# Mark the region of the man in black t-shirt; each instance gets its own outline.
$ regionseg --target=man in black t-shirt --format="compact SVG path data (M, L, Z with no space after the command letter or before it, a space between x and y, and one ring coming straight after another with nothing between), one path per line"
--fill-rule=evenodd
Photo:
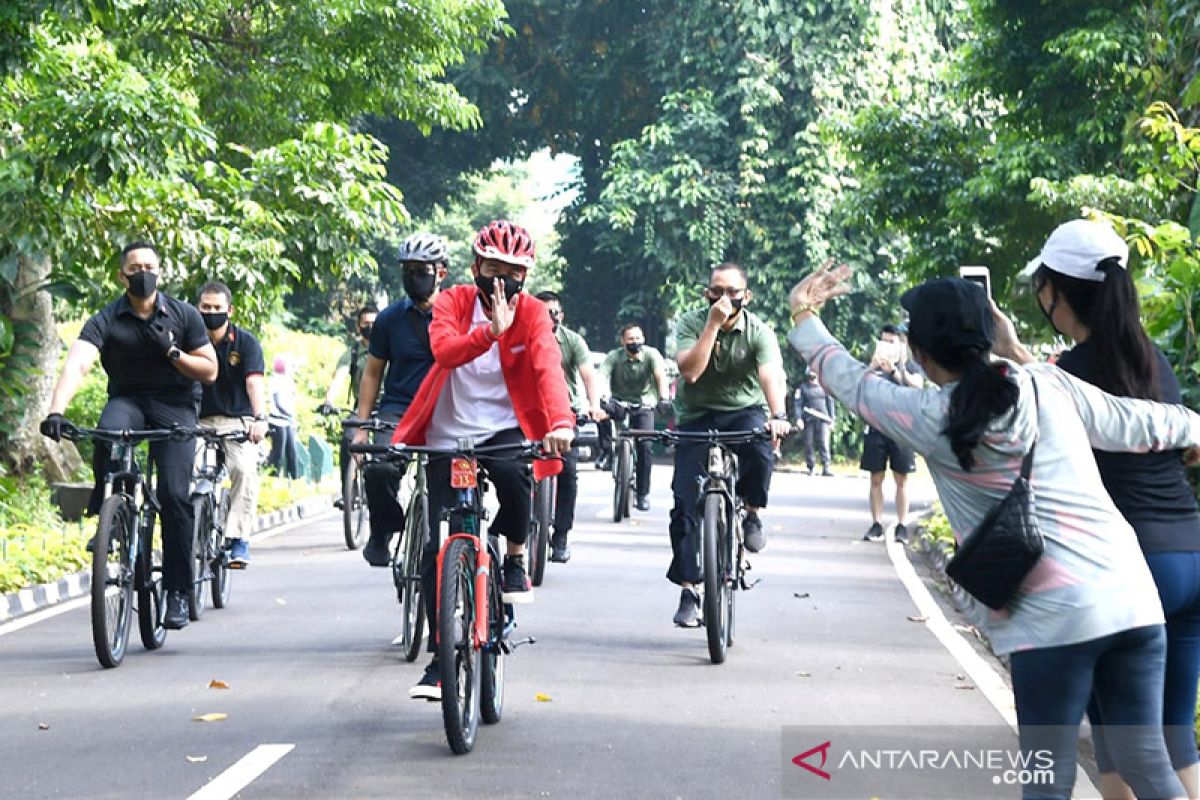
M197 305L217 355L219 372L217 380L203 389L200 417L201 424L221 430L247 430L249 442L224 440L225 463L231 479L230 504L225 530L229 543L229 568L244 569L249 565L248 537L253 532L259 486L258 463L258 446L267 432L266 394L264 376L265 365L261 346L255 336L229 321L233 311L231 290L224 283L213 281L200 288Z
M55 387L47 416L40 427L43 434L56 440L61 437L64 411L98 358L108 376L108 399L97 426L106 429L150 429L195 425L201 393L200 381L211 383L218 375L216 357L197 308L156 291L161 262L156 247L146 242L133 242L121 250L118 277L126 293L89 319L70 349ZM188 593L192 582L191 568L193 513L189 499L196 440L151 442L150 455L157 467L157 492L162 520L163 585L168 595L164 626L177 630L188 624ZM110 447L97 442L92 464L97 484L90 511L99 511L102 478L110 468Z

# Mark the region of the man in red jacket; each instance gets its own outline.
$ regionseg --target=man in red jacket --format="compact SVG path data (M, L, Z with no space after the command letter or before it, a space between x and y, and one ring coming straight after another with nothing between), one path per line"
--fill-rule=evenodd
M534 244L526 230L506 221L494 221L480 230L474 242L473 284L443 289L435 303L428 335L435 362L394 433L393 443L451 448L466 437L478 446L540 440L548 454L566 454L573 440L575 423L551 319L542 301L521 292L527 271L534 263ZM531 479L525 466L510 460L485 460L500 504L490 531L507 538L507 552L501 569L504 602L531 603L532 591L523 560L531 509ZM453 504L449 459L433 457L427 470L431 530L436 532L443 510ZM424 548L421 575L430 631L436 631L436 558L440 543L434 534ZM436 657L409 696L431 700L442 699ZM558 473L560 460L534 462L534 478Z

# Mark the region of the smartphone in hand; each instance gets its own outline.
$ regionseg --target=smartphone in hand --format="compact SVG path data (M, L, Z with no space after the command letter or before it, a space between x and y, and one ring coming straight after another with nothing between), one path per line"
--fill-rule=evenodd
M959 269L959 277L979 284L989 298L992 297L990 281L990 271L988 267L984 266L961 266Z

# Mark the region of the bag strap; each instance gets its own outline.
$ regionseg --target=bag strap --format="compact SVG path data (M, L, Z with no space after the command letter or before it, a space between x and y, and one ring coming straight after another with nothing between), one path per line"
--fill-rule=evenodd
M1027 481L1029 480L1031 473L1033 459L1038 437L1040 432L1035 431L1035 438L1022 462L1020 475ZM1035 424L1038 424L1039 400L1039 396L1036 381L1031 377L1035 402Z

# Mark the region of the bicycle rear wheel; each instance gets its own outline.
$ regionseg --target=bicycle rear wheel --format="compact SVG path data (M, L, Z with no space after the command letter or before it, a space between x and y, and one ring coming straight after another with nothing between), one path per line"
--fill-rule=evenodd
M632 442L627 438L619 437L615 443L615 454L613 467L614 485L613 520L618 523L630 516L631 492L633 477L633 463Z
M401 641L405 661L414 662L420 653L425 624L424 597L421 592L420 569L423 546L428 537L428 526L427 497L417 494L408 508L404 533L397 545L397 549L392 561L393 579L401 609L402 622Z
M554 477L546 477L537 482L534 496L533 509L534 519L530 531L530 539L527 544L527 551L529 563L529 575L533 586L542 586L549 550L549 544L553 522L555 485Z
M507 610L503 602L499 570L493 569L490 574L488 583L489 599L488 609L489 615L489 640L482 649L480 657L482 670L481 683L481 715L483 723L494 724L501 720L504 700L504 685L506 661L503 642L505 630ZM496 547L491 547L492 564L501 564Z
M163 624L165 613L165 593L163 588L161 563L156 566L153 543L155 515L151 512L148 516L149 523L141 531L139 539L139 552L136 569L138 590L138 616L140 637L144 647L149 650L160 649L166 640L167 631Z
M102 503L93 548L91 583L91 616L93 643L98 660L106 669L120 666L127 649L133 601L135 555L131 552L134 511L132 503L124 494L113 494Z
M729 528L724 499L720 494L713 492L705 496L702 532L704 587L704 619L711 662L717 665L724 662L729 641L732 604L732 588L729 540L731 533Z
M210 501L208 495L196 495L192 497L193 519L193 533L192 580L189 595L189 617L191 621L197 621L201 619L206 606L205 586L211 575L210 562L211 564L210 546L211 540L214 535Z
M368 513L363 482L363 472L357 461L352 456L344 467L345 472L343 484L343 522L345 543L348 549L355 550L360 548L366 539L368 531L367 518Z
M480 712L480 675L479 651L474 647L473 632L475 616L474 584L475 554L470 543L462 538L448 542L443 555L439 590L437 655L441 674L443 723L448 742L454 754L462 755L472 751L478 727Z
M213 607L221 610L227 606L231 593L232 577L229 570L228 553L226 549L227 539L225 534L231 503L229 492L220 488L219 493L220 500L216 505L217 516L216 533L213 540L215 552L210 562L212 573L211 584Z

